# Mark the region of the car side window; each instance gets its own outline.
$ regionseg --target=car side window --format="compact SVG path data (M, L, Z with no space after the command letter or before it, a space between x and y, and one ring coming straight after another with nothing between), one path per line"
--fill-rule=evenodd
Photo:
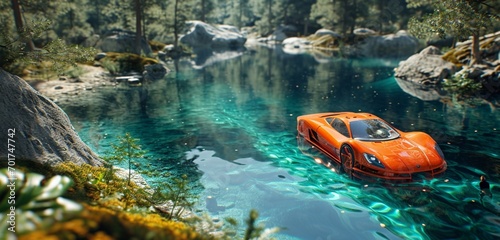
M336 118L331 122L331 126L337 131L346 137L350 137L350 135L347 128L346 124L341 120L337 118Z

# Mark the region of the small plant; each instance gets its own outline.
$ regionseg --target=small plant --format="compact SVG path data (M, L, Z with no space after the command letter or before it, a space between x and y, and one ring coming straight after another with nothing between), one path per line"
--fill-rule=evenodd
M247 227L244 238L245 240L256 239L269 239L269 235L270 235L279 231L281 229L277 228L265 229L264 226L260 225L257 226L256 224L258 216L258 212L256 210L252 209L250 212L249 217L247 220Z
M154 192L148 200L148 201L154 205L156 205L156 209L163 213L166 213L168 219L180 219L186 208L187 209L191 210L195 203L196 197L195 195L191 193L188 183L187 175L182 175L181 179L173 179L173 184L168 184L168 182L165 186L166 190L157 187ZM166 204L167 208L163 208L160 206Z
M110 73L114 75L119 73L123 71L122 70L120 67L119 63L116 62L112 60L105 58L101 61L101 63L102 67L108 71Z
M112 148L115 150L111 156L105 158L105 160L111 163L121 163L126 160L128 164L128 185L130 185L131 173L131 169L132 161L137 158L142 158L145 153L137 143L139 140L132 137L130 133L126 133L123 137L118 137L119 141L119 144L112 144Z
M60 197L70 186L73 183L69 177L57 175L47 180L43 175L32 173L25 173L18 171L12 172L12 169L0 169L0 236L7 236L14 233L17 235L24 234L39 229L43 229L48 227L57 222L59 222L73 214L79 213L82 209L81 205L66 199Z
M80 76L84 74L84 69L82 67L78 66L71 66L63 72L63 75L67 76L73 79L79 78Z

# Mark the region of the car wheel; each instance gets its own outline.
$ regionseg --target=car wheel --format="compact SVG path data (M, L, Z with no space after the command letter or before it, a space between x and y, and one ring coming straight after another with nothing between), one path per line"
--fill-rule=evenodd
M353 172L353 168L355 160L354 156L354 152L351 146L344 144L343 146L342 144L340 151L341 165L341 169L352 177Z

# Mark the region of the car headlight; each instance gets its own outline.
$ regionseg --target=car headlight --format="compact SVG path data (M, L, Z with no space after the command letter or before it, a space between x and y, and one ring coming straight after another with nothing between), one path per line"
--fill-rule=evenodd
M363 154L365 158L368 162L369 163L373 165L381 168L385 168L383 164L373 155L371 154L365 153Z

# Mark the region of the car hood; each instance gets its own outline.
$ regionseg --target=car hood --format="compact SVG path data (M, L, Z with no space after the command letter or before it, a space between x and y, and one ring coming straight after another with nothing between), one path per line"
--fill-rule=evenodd
M365 142L365 144L373 154L382 162L386 169L396 171L403 171L418 172L431 170L443 163L436 151L430 150L420 146L408 139L401 137L396 139L388 141L372 142Z

